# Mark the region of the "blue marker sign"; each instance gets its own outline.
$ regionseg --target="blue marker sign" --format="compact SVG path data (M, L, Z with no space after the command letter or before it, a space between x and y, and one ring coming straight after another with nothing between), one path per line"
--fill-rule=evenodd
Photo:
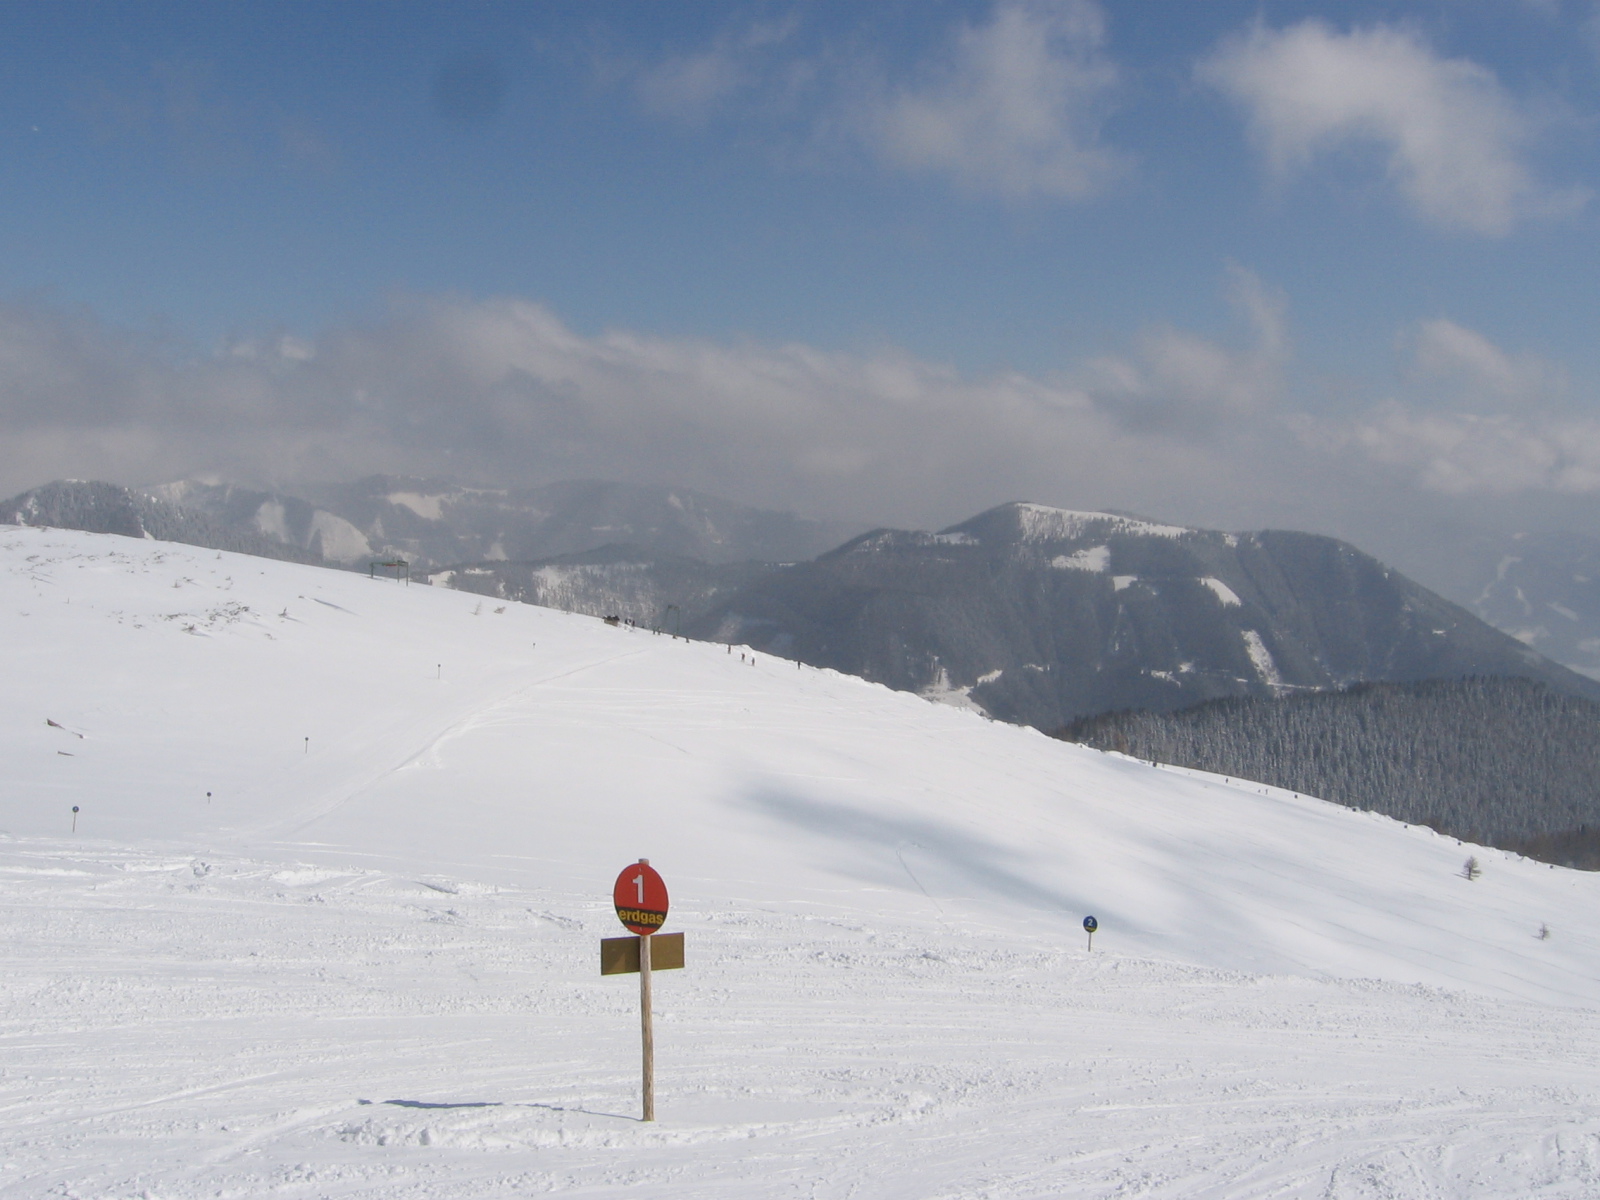
M1092 952L1092 943L1093 935L1098 927L1097 919L1092 915L1084 917L1083 926L1088 936L1088 950Z

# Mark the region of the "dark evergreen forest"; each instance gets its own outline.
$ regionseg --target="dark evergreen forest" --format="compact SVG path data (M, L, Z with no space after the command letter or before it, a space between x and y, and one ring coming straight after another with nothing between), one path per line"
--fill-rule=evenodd
M1600 704L1556 692L1541 683L1518 678L1471 678L1402 684L1376 683L1274 699L1250 697L1216 700L1174 712L1119 711L1073 722L1056 736L1105 750L1254 781L1434 828L1442 833L1565 865L1600 870Z

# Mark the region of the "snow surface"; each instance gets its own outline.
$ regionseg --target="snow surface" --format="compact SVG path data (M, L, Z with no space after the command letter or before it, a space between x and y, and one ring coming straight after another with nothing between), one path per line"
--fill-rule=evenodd
M1071 555L1059 555L1053 558L1051 564L1056 569L1078 570L1097 573L1105 572L1109 568L1110 558L1109 547L1103 545L1078 550Z
M1258 675L1262 681L1275 689L1281 689L1283 685L1282 678L1268 649L1258 631L1251 629L1241 631L1241 636L1247 653Z
M453 1198L543 1195L735 1197L1590 1197L1600 1194L1600 941L1594 924L1600 881L1304 797L1095 752L823 670L516 604L491 612L474 595L159 543L50 530L0 528L0 635L8 649L0 707L0 951L2 955L0 1196ZM637 1122L637 997L633 977L599 977L597 939L621 933L608 903L616 871L646 855L668 880L688 966L656 977L658 1122ZM1091 911L1101 923L1090 954L1078 923Z
M1092 529L1098 532L1168 538L1179 538L1197 531L1190 528L1156 523L1105 512L1068 510L1030 503L1020 503L1015 506L1018 523L1025 540L1072 540L1083 536Z
M971 698L970 694L976 685L958 686L953 683L947 669L941 665L936 672L933 681L919 693L923 699L984 715L985 711L979 703ZM1002 672L993 672L988 677L979 679L978 683L990 682Z
M446 497L441 494L426 494L402 491L390 493L384 498L391 504L404 507L425 520L438 521L442 519L443 513L442 505Z
M1216 577L1207 576L1200 579L1201 584L1211 590L1223 607L1241 607L1242 602L1236 593L1225 583Z

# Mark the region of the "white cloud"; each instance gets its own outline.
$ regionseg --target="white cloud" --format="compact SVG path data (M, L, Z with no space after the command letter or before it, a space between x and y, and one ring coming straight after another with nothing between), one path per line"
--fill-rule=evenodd
M778 22L762 22L721 32L709 47L698 52L672 56L641 73L636 80L636 90L647 111L692 124L706 121L720 105L739 92L759 83L761 53L789 39L797 23L792 19Z
M632 85L642 106L652 115L696 126L724 116L766 128L780 159L815 164L866 153L889 170L942 177L968 192L1016 201L1078 199L1098 194L1131 168L1131 156L1102 142L1100 130L1118 84L1118 70L1105 51L1106 21L1097 0L997 0L982 22L955 26L933 55L903 71L890 71L866 46L844 38L803 49L799 20L728 26L700 50L674 55L632 75Z
M1127 156L1100 143L1099 126L1119 72L1104 52L1105 24L1100 8L1089 0L1014 0L997 6L989 23L959 29L948 60L930 67L918 83L889 88L872 108L865 127L872 145L888 163L902 170L947 174L968 190L1019 200L1032 198L1077 199L1097 193L1129 167Z
M1375 462L1405 469L1426 489L1456 496L1479 494L1502 496L1527 492L1586 494L1600 493L1600 422L1585 419L1525 418L1459 413L1417 412L1393 403L1354 427L1353 440Z
M1579 496L1600 492L1600 422L1562 410L1568 386L1567 372L1535 355L1508 352L1480 333L1443 318L1424 321L1400 340L1411 352L1411 365L1404 373L1408 392L1353 420L1295 418L1305 437L1329 450L1352 449L1368 461L1390 469L1424 490L1455 497L1531 494Z
M1226 420L1272 413L1281 404L1291 349L1287 328L1285 296L1266 287L1255 274L1235 265L1230 271L1228 297L1250 326L1253 344L1242 350L1232 349L1188 331L1167 327L1148 330L1138 338L1133 355L1100 358L1091 363L1089 389L1098 406L1132 425L1153 429L1169 428L1193 434L1216 430Z
M1387 174L1416 213L1439 227L1502 235L1526 218L1572 211L1587 201L1587 191L1555 191L1538 182L1524 160L1525 149L1539 129L1534 116L1508 93L1490 70L1467 59L1441 57L1414 31L1382 25L1340 33L1321 20L1310 19L1278 31L1259 24L1225 43L1199 65L1199 77L1225 91L1246 108L1255 135L1274 170L1283 175L1323 153L1350 143L1376 145L1387 157Z
M1481 334L1443 318L1421 321L1411 341L1416 374L1453 386L1456 402L1476 407L1525 406L1561 398L1568 388L1565 371L1534 354L1509 354Z

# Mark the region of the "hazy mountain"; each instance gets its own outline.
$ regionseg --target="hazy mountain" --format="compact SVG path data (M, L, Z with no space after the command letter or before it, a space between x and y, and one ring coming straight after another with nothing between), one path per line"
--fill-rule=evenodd
M428 582L492 597L601 616L614 615L647 626L678 630L705 614L720 600L752 580L779 568L759 562L712 564L693 558L655 554L639 546L612 546L525 563L491 562L462 565L429 573Z
M1551 658L1585 674L1600 678L1600 538L1569 532L1517 535L1505 548L1490 574L1483 578L1471 607L1481 618Z
M1534 678L1567 693L1600 698L1600 685L1567 670L1343 542L1316 535L1271 531L1238 535L1158 524L1116 514L1079 512L1009 503L939 533L882 530L862 536L817 559L753 580L691 626L696 636L735 641L983 710L1001 719L1053 730L1080 716L1127 708L1166 711L1225 696L1272 696L1362 682L1500 675Z
M287 560L313 563L322 561L316 552L277 539L246 523L235 522L183 507L167 499L101 481L55 481L0 503L0 523L72 529L175 542Z
M692 491L595 481L571 481L524 489L477 488L440 480L376 476L353 483L305 486L294 497L189 481L153 487L152 493L191 510L204 512L225 525L245 527L343 564L363 564L374 557L403 556L420 569L500 561L529 563L625 542L653 553L720 563L759 560L783 562L808 558L834 545L860 528L758 509Z
M1566 865L1600 868L1600 704L1524 679L1484 678L1407 684L1365 684L1352 689L1279 698L1250 697L1215 701L1172 713L1119 712L1077 721L1061 732L1062 738L1139 757L1259 782L1431 827L1468 841L1497 846Z
M373 545L362 532L347 521L300 498L228 485L181 481L142 489L152 497L189 513L206 518L222 527L262 538L332 564L355 566L385 553L383 547Z

